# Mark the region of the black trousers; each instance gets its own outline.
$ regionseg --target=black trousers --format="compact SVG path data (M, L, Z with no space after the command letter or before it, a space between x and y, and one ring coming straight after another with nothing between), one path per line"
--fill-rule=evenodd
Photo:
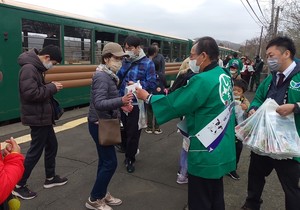
M236 164L238 168L238 161L239 163L241 153L243 148L243 144L241 140L240 142L238 139L235 139L236 143L235 142L236 150Z
M22 178L17 185L23 186L25 185L33 169L39 160L42 154L44 149L45 149L44 157L44 161L46 178L50 178L55 176L55 162L58 146L57 139L52 125L47 126L30 126L31 130L31 138L32 138L29 150L27 152L24 164L25 170Z
M135 162L135 155L137 151L139 145L139 141L141 132L142 131L138 129L139 111L138 105L134 105L134 107L132 111L126 115L122 110L121 113L121 120L123 124L124 128L122 132L122 145L124 146L125 152L125 158L134 162Z
M188 204L189 210L225 210L224 193L223 182L223 178L217 179L207 179L199 177L194 176L190 174L188 174L188 180L189 178L188 187Z
M259 210L262 202L261 197L265 183L265 178L275 169L280 182L285 194L285 204L286 210L299 210L300 208L300 164L294 160L278 160L265 156L258 155L252 152L251 153L250 164L248 174L248 195L246 201L246 206L253 210Z

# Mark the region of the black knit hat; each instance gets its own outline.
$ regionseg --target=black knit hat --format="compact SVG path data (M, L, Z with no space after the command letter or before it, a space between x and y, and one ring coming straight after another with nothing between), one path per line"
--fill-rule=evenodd
M50 56L50 60L54 60L58 62L59 63L61 63L62 59L61 51L59 47L57 46L51 45L49 45L45 47L39 52L39 55L48 55Z

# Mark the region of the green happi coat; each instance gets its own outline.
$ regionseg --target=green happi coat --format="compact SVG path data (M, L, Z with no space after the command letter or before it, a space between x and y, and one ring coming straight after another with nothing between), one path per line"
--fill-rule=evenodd
M211 64L210 69L203 72L192 77L187 85L178 89L167 96L159 95L153 95L151 98L151 104L158 123L161 124L166 122L174 118L178 118L182 116L186 117L188 132L190 136L194 136L198 132L222 112L226 108L225 104L229 104L233 100L232 93L232 86L230 76L221 67ZM224 136L217 148L211 152L208 152L201 142L196 137L192 137L188 154L188 172L193 175L196 176L209 179L217 179L230 172L236 169L235 140L234 128L235 124L234 111L231 116Z

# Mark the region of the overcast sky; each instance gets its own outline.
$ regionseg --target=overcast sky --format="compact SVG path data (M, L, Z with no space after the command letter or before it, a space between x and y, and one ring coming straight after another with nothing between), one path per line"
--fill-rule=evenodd
M241 2L243 2L251 13L254 17L254 15L245 0L82 0L74 0L70 1L56 0L17 0L19 1L59 10L90 17L97 18L127 26L140 28L149 31L158 32L184 38L193 38L207 35L219 40L224 40L239 43L244 43L248 39L259 36L261 28L251 17ZM259 0L261 8L263 12L269 9L271 0ZM256 0L248 0L259 17L262 16L258 7Z

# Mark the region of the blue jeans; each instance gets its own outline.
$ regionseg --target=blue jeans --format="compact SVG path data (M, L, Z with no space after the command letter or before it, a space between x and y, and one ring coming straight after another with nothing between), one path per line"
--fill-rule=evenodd
M187 160L188 152L186 151L182 148L181 150L180 159L180 174L183 176L187 176L187 168L188 170Z
M117 159L115 150L114 146L101 146L98 141L98 125L91 122L89 122L88 125L90 134L95 142L97 150L99 160L98 161L98 166L96 179L95 183L91 192L91 197L95 199L100 199L104 198L107 192L107 188L110 181L117 167Z

